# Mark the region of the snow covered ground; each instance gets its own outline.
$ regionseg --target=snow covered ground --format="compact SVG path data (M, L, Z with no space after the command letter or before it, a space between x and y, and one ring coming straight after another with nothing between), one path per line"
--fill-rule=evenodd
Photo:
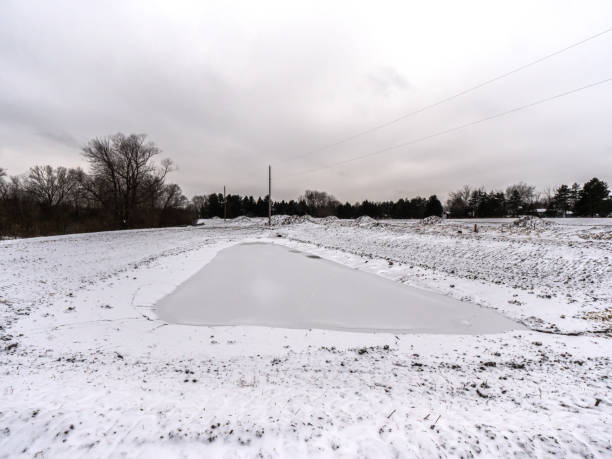
M0 242L0 457L112 457L293 456L392 457L549 455L607 457L612 455L611 343L612 301L612 227L598 222L517 226L505 223L479 224L479 233L473 233L473 222L448 221L429 225L414 221L375 222L365 218L354 221L275 218L276 226L268 230L262 220L208 221L197 227L99 233ZM256 327L200 327L168 324L156 318L155 304L202 268L222 249L246 241L274 242L367 272L496 310L530 328L493 335L403 335Z

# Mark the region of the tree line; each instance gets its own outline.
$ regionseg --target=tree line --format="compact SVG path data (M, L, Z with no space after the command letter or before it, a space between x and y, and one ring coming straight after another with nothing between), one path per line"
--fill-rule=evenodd
M116 135L92 139L81 151L89 165L89 172L78 168L35 166L22 176L7 176L6 171L0 168L0 237L21 237L119 229L191 224L196 216L195 208L182 193L179 185L166 183L167 174L173 170L173 162L167 158L157 163L155 158L161 151L153 142L147 142L145 135L125 135L120 133Z
M22 176L10 176L0 167L0 237L21 237L119 229L187 225L199 218L234 218L239 216L264 217L268 215L268 196L260 197L215 193L186 198L177 184L167 183L167 176L175 167L170 159L156 160L161 151L154 143L146 141L146 135L120 134L90 140L81 151L89 166L88 171L77 168L35 166ZM450 218L501 217L534 214L546 216L607 216L612 214L612 201L607 182L594 178L581 185L576 183L538 191L533 186L520 182L501 190L486 191L483 187L473 188L467 185L450 193L445 208L436 195L377 202L366 200L354 203L342 203L326 191L308 190L296 200L273 201L273 214L347 218L366 216L374 218L419 219L431 216L442 216L445 211Z
M541 192L537 192L535 187L521 182L507 187L505 191L498 190L486 191L483 187L473 188L467 185L456 191L450 193L445 208L435 194L429 197L401 198L396 201L365 201L354 203L341 203L334 196L323 191L308 190L296 200L284 201L272 201L273 214L290 215L310 215L316 217L336 216L343 219L369 216L373 218L420 219L430 216L442 216L444 212L450 218L468 218L515 217L521 215L535 215L552 217L577 216L607 216L612 214L612 201L607 183L594 177L581 186L575 182L572 186L562 185L556 188L548 188ZM252 196L228 195L224 198L221 193L207 195L195 196L192 201L200 218L224 217L233 218L240 216L263 217L268 216L268 196L256 198Z
M521 182L507 187L505 191L493 190L488 192L483 188L474 189L467 185L456 191L450 193L446 205L446 210L451 217L459 218L472 217L501 217L534 214L551 217L582 216L594 217L599 216L607 216L612 214L612 201L607 183L597 178L593 178L581 186L577 183L570 185L564 184L556 188L548 188L541 192L536 192L535 187Z
M442 204L434 194L428 198L417 197L412 199L400 199L396 201L375 202L366 200L352 204L348 202L344 203L339 202L334 196L324 191L306 190L304 194L296 200L289 200L273 201L272 210L274 215L310 215L316 217L323 217L334 216L345 219L363 216L369 216L373 218L395 218L400 219L423 218L433 215L442 216L443 210ZM240 216L257 217L266 217L268 213L268 196L255 198L252 196L226 195L224 202L223 194L215 193L209 195L195 196L192 200L200 218L224 217L233 218Z

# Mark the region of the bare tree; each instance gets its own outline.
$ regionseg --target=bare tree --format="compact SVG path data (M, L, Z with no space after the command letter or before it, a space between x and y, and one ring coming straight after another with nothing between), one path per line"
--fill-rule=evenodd
M306 190L304 194L300 199L305 201L308 206L315 208L324 207L334 203L338 202L336 198L332 195L329 195L327 192L314 190Z
M161 192L159 196L159 208L163 211L171 207L176 208L180 208L186 205L188 202L187 198L183 195L180 186L176 184L168 184L163 186Z
M506 198L509 199L511 198L513 194L518 195L523 203L530 204L534 201L535 197L535 187L527 184L523 182L519 182L506 188Z
M469 206L470 200L472 196L472 189L469 185L465 185L457 191L450 193L446 203L446 207L450 212L452 216L457 217L463 217L467 215Z
M38 202L47 207L54 207L62 204L67 198L72 189L77 185L77 174L76 170L59 167L55 169L48 165L46 166L35 166L31 168L25 182L25 189Z
M83 154L90 164L91 168L91 176L83 182L84 187L105 207L111 211L117 222L124 226L129 226L132 218L137 207L144 202L154 203L157 195L161 192L166 175L172 168L172 162L168 160L163 160L161 166L157 166L153 161L153 157L160 153L160 149L151 142L145 143L146 136L133 134L128 136L120 133L109 137L93 139L83 150Z
M333 196L324 191L306 190L303 196L300 197L300 200L305 202L309 210L314 216L323 217L328 216L333 214L333 210L341 203Z
M116 229L123 227L146 227L191 224L195 217L195 207L188 202L178 185L169 185L165 183L168 173L175 169L169 158L157 164L154 160L160 149L152 143L145 142L145 135L129 135L118 134L113 136L91 140L82 152L92 166L90 175L81 169L71 169L63 167L33 166L25 176L7 177L6 171L0 167L0 235L30 236Z
M204 195L197 195L193 197L191 201L195 209L196 209L199 217L203 216L203 213L204 209L208 204L208 197Z
M466 204L468 202L470 198L472 193L472 189L470 185L464 185L457 193L463 200Z
M5 169L4 169L0 167L0 199L5 199L8 192L8 183L4 180L7 175Z
M208 197L204 195L195 195L197 196L193 196L192 201L193 205L198 208L206 206L206 205L208 201Z
M556 187L554 187L549 185L545 187L544 188L541 194L541 198L543 202L547 208L553 206L554 197L556 193Z

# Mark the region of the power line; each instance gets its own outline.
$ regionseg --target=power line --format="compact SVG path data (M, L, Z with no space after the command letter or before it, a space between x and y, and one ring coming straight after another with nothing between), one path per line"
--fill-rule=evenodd
M289 158L278 160L277 164L309 156L342 144L389 126L455 99L495 82L540 63L608 33L612 32L612 27L576 42L556 51L522 65L514 69L482 82L469 88L456 93L452 95L391 120L374 126L337 141L306 152L300 155Z
M426 136L414 139L359 156L336 162L327 165L285 176L285 178L312 173L344 164L360 160L385 153L389 151L421 142L444 135L498 118L520 111L563 97L591 88L607 83L612 81L612 76L605 79L577 88L529 103L483 118L430 134Z

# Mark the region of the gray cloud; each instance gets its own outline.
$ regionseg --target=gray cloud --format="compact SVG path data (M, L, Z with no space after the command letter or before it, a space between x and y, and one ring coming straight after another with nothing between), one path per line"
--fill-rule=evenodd
M387 97L391 96L396 90L407 90L410 86L405 77L392 67L382 67L368 77L372 84L373 90L377 93Z
M273 164L275 195L284 198L296 197L307 188L326 189L342 199L392 199L405 195L444 193L465 183L499 188L522 179L541 187L588 178L612 169L609 121L612 111L611 85L594 89L479 126L363 160L309 174L295 174L432 133L612 75L612 33L466 96L371 134L304 157L296 157L433 102L608 27L612 20L612 6L605 0L576 5L553 2L515 2L507 7L489 2L442 2L380 5L270 2L238 2L226 6L209 3L103 2L85 4L77 1L25 2L7 0L0 4L0 165L16 175L34 164L84 165L78 150L89 138L120 132L146 132L180 167L171 177L190 195L218 191L225 183L233 193L265 194L267 164Z
M42 137L58 143L66 147L79 149L83 144L79 142L69 134L65 132L60 131L56 132L45 131L41 131L36 134Z

